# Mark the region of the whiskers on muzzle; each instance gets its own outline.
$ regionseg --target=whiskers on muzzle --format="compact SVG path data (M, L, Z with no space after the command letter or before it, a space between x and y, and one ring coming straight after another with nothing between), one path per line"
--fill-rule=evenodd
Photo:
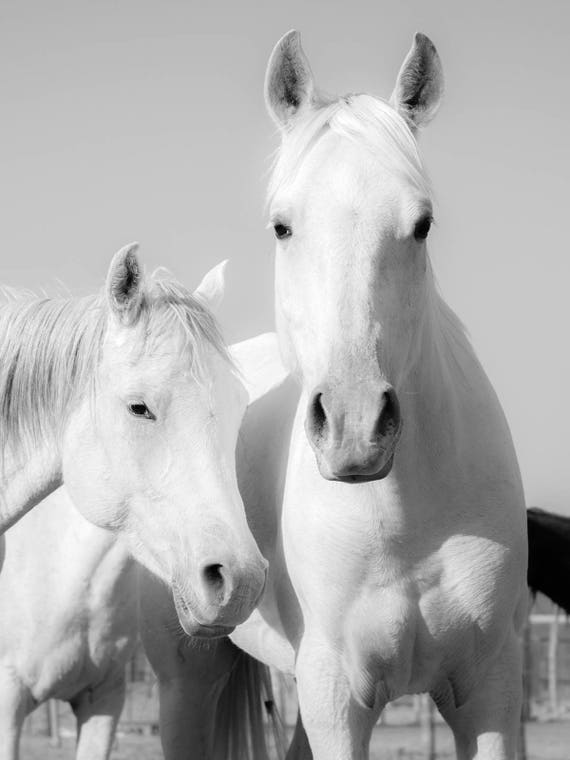
M262 557L254 566L238 567L232 557L225 555L203 561L185 578L175 578L172 584L174 602L180 623L186 633L192 636L211 638L230 634L237 625L246 620L259 602L265 587L268 564Z

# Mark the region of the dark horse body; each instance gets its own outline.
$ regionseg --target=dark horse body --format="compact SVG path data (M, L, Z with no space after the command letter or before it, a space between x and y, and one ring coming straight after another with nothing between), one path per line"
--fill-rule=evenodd
M528 585L534 593L540 591L570 614L570 518L533 507L527 510L529 552L528 557Z

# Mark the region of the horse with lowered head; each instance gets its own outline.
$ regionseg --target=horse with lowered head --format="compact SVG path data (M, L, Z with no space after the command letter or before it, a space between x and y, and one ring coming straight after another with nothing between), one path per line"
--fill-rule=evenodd
M213 269L193 295L168 275L144 276L133 245L114 256L103 293L85 298L38 298L27 295L8 301L0 310L0 362L3 528L19 520L5 533L5 556L0 578L0 756L16 759L23 717L44 700L53 697L70 701L78 720L78 758L107 758L124 695L124 666L137 632L137 571L131 555L143 565L142 589L158 583L171 599L174 611L171 626L206 641L230 632L251 613L263 590L267 565L249 531L235 475L235 444L248 399L210 310L221 297L224 267ZM239 727L238 743L251 741L240 722L223 718L218 741ZM241 703L252 664L242 657ZM40 504L36 503L63 482L65 486ZM231 679L220 686L220 695L235 682Z
M144 279L134 244L118 251L111 263L103 293L82 298L20 298L7 302L0 311L0 528L4 530L62 483L84 517L96 525L124 535L135 558L173 589L181 622L190 631L214 636L228 631L248 617L263 591L267 566L249 530L235 475L234 455L238 429L248 398L234 371L214 319L208 308L174 281L164 278Z

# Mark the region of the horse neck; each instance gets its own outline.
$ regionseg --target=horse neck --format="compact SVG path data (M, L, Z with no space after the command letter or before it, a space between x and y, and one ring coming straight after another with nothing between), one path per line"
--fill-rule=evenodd
M404 424L404 444L427 456L437 450L438 457L454 457L464 448L466 433L470 427L469 423L482 408L494 410L498 427L502 424L503 416L492 388L471 346L460 321L439 295L433 287L428 296L417 337L416 348L399 392Z
M3 456L2 477L0 481L0 535L31 509L62 484L62 469L60 453L54 444L47 443L39 446L33 451L26 454L25 458L14 454L7 447Z

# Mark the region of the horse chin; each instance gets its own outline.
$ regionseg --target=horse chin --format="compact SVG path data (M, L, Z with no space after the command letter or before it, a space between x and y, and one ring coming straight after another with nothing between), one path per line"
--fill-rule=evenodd
M198 624L196 627L182 624L182 627L189 636L195 639L207 640L221 638L229 636L235 630L235 626L203 626Z
M205 625L200 623L190 614L183 617L179 614L179 621L182 628L187 635L196 639L214 639L229 636L235 630L235 626L215 625Z
M180 625L186 634L192 638L201 639L213 639L228 636L235 630L235 626L231 626L219 624L207 624L200 622L187 603L183 602L177 590L175 588L174 597L175 607Z
M393 452L387 460L380 465L379 469L371 472L365 471L361 472L341 473L332 472L325 462L321 458L317 457L317 462L320 474L326 480L352 484L372 482L381 480L388 476L392 470L394 458Z

